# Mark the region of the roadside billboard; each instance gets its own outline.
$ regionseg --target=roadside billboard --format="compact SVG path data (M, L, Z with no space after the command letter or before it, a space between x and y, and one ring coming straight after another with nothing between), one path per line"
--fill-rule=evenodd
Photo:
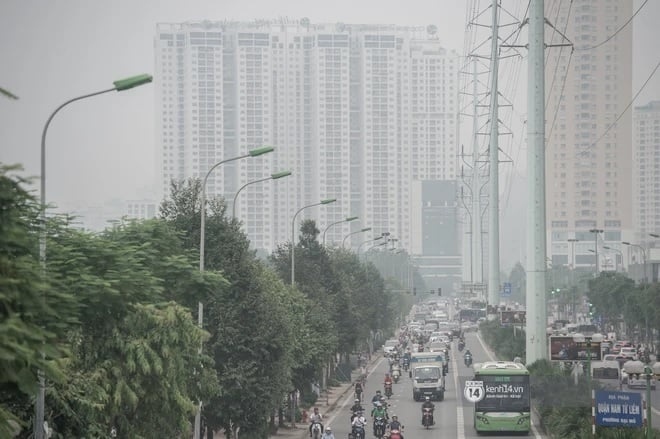
M549 338L550 360L559 361L585 361L588 357L587 351L590 351L592 361L601 361L601 342L591 342L589 349L586 342L575 343L572 336L552 336Z
M501 324L505 325L510 324L521 324L521 325L526 323L526 311L509 310L507 311L501 311L500 314Z
M643 407L641 394L630 392L595 390L595 424L599 426L612 427L626 427L639 428L643 427Z

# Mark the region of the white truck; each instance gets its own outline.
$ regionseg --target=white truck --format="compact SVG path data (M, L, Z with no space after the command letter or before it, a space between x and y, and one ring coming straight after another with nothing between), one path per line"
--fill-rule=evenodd
M442 401L444 399L445 385L445 377L448 367L446 359L442 353L437 352L413 353L412 353L410 367L410 376L413 381L413 399L416 401L424 400L427 396L434 400Z

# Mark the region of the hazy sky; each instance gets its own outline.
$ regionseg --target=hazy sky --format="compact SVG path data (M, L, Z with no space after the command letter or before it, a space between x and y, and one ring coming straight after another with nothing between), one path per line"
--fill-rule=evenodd
M0 0L0 86L8 89L21 98L17 102L0 98L0 162L22 164L28 175L38 176L41 131L47 117L58 105L75 96L111 87L114 80L140 73L154 73L153 41L156 23L196 20L243 20L308 17L313 22L376 23L407 25L437 24L439 37L446 47L462 54L467 0L418 0L396 1L370 0L208 0ZM144 195L153 182L155 173L154 140L154 90L152 84L125 92L108 94L71 105L58 115L49 129L47 143L47 196L50 203L61 204L68 201L102 202L111 198L127 199ZM635 91L660 59L657 43L660 39L657 23L660 18L660 0L650 0L643 12L635 20ZM509 232L511 240L520 238L519 228L506 225L514 221L524 225L524 184L516 184L511 194L507 210L503 214L503 248ZM652 99L660 99L660 73L635 104L644 104ZM516 167L524 175L524 150ZM518 113L525 114L526 108L518 108ZM523 0L506 0L522 4ZM527 77L523 70L521 80ZM490 2L481 0L483 6Z

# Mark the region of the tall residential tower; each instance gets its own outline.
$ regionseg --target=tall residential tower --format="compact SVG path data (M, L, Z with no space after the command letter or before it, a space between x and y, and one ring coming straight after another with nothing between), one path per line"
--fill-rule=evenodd
M311 24L305 19L298 21L213 22L208 21L158 25L156 40L156 68L160 186L166 197L171 179L201 178L214 163L264 145L275 146L276 152L259 158L232 162L217 169L208 182L207 193L223 197L231 204L236 190L246 183L286 169L294 173L289 178L247 186L237 199L236 214L254 247L268 251L291 239L291 220L296 210L325 198L337 198L336 204L305 210L301 216L315 219L320 230L349 216L360 216L360 221L337 224L327 232L327 245L340 245L347 233L370 226L376 236L386 231L410 252L417 232L412 213L422 208L411 204L414 180L455 180L457 163L456 130L458 55L443 48L433 29L379 25ZM371 236L354 235L352 246Z

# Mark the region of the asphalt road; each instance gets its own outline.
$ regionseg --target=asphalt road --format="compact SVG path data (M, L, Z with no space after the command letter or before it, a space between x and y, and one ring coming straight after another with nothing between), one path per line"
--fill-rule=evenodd
M421 424L421 403L414 402L412 396L412 382L405 372L398 384L394 384L394 394L390 401L389 415L396 414L404 426L404 436L409 439L426 439L449 438L455 439L478 438L472 423L474 405L463 399L463 388L465 380L472 379L472 369L465 367L462 361L462 353L459 353L454 341L450 355L449 373L446 378L446 389L444 401L435 401L435 425L427 431ZM326 421L326 425L331 425L336 439L347 438L350 431L350 408L354 399L353 395L348 395L346 399L340 402L334 416ZM388 368L386 360L381 360L376 366L369 377L366 388L365 399L368 403L377 390L383 391L383 379ZM490 360L474 332L466 335L466 344L473 354L475 363ZM369 427L367 431L367 438L374 437L368 413ZM529 436L539 438L543 437L533 430ZM370 412L372 407L370 403L363 406ZM500 438L520 437L501 435Z

